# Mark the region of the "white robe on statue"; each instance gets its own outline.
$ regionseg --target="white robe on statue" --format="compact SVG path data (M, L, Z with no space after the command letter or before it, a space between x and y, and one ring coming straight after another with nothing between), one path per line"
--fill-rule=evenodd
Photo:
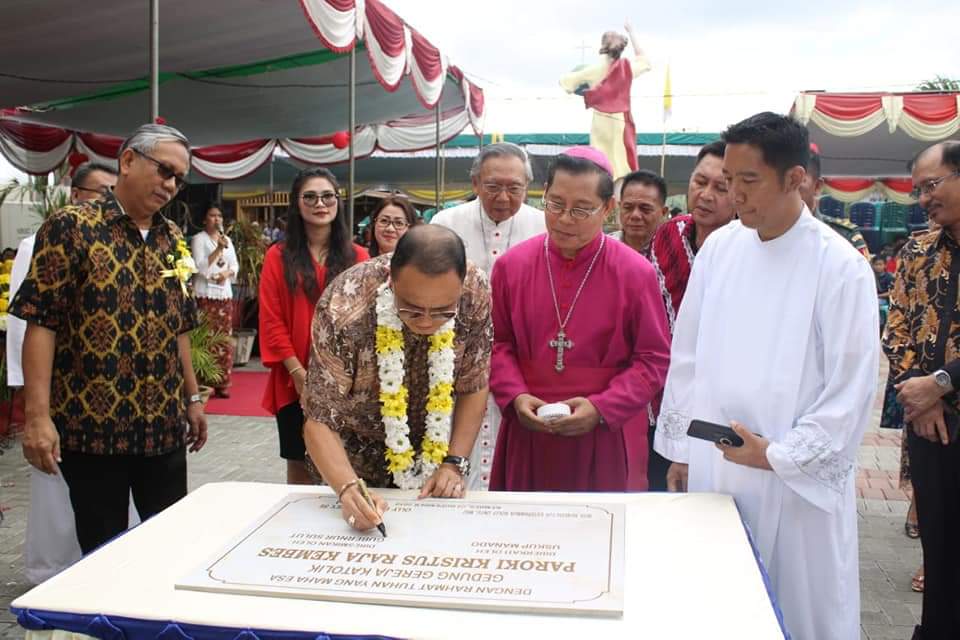
M80 560L82 554L77 538L74 514L69 497L69 489L61 474L50 475L30 466L30 503L25 534L24 575L29 584L40 584ZM9 314L6 347L8 367L6 384L12 387L24 386L22 366L22 349L26 326L26 321ZM10 299L12 300L28 273L36 238L35 234L23 239L19 244L10 279ZM129 526L136 526L140 521L131 496L129 511Z
M442 225L456 232L464 242L468 259L489 276L496 260L510 248L532 237L545 233L544 212L524 203L513 217L498 224L494 223L483 210L480 200L476 200L440 211L432 218L431 223ZM472 467L471 475L467 480L467 490L488 490L496 442L501 418L501 414L491 393L488 397L486 412L470 458Z
M698 254L676 324L668 375L654 448L670 460L689 463L689 491L732 494L754 537L785 619L786 628L795 640L857 640L860 636L860 605L855 474L858 447L870 416L877 387L879 362L878 315L874 276L859 252L805 209L799 221L784 235L766 243L737 220L712 234ZM733 419L771 441L766 456L774 471L753 469L726 461L712 443L685 436L689 421L694 418L727 425Z

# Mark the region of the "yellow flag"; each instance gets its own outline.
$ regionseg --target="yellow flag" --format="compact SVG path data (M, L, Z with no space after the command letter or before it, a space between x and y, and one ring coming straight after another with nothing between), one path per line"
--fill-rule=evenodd
M671 81L670 68L668 63L666 70L663 100L663 118L665 122L672 116L672 97Z

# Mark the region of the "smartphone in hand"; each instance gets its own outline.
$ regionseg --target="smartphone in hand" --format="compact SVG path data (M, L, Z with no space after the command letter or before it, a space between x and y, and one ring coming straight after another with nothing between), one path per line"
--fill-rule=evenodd
M688 429L687 435L693 437L732 447L740 447L744 444L743 440L731 427L705 421L693 419Z

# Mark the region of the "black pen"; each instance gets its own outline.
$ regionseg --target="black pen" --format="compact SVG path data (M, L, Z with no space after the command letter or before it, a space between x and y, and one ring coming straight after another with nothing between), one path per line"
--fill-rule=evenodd
M387 537L385 526L382 520L382 514L379 513L369 492L365 482L362 478L358 478L358 483L357 483L363 497L367 504L381 515L381 522L376 525L383 537Z

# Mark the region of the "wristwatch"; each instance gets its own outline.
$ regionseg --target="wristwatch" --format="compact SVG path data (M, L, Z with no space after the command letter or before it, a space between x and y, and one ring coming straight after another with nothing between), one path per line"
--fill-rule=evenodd
M442 461L443 464L450 464L456 466L462 477L465 477L469 475L471 468L470 460L468 458L460 456L448 455Z
M197 394L193 394L188 397L186 405L188 406L194 403L202 402L202 397L198 392Z
M934 380L939 387L945 391L949 392L954 390L950 374L944 370L941 369L934 372L933 375Z

